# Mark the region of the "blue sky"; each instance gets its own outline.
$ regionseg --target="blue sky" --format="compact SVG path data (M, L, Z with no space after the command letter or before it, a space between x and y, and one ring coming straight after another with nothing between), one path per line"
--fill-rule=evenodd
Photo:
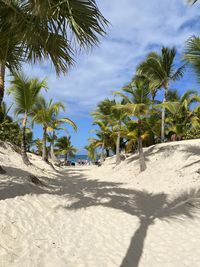
M135 72L135 68L145 57L152 50L159 51L162 46L176 46L179 53L177 63L181 57L186 39L195 34L200 36L200 3L193 6L187 6L185 0L125 0L121 1L113 0L98 0L97 2L100 9L104 15L111 23L108 29L108 35L101 39L101 43L98 47L86 52L83 52L76 57L76 66L71 69L66 76L57 77L53 68L48 62L41 64L24 66L24 71L31 76L37 76L43 78L47 77L49 89L46 97L65 102L67 108L64 116L68 116L76 122L79 128L76 134L69 128L72 138L73 145L79 149L79 153L85 153L84 147L87 143L87 139L93 135L90 131L92 127L92 120L89 113L94 110L97 103L107 97L111 96L112 91L116 91L129 81ZM193 74L189 69L181 81L171 84L171 88L175 88L183 92L188 89L200 89ZM34 137L42 137L41 127L36 126L34 130ZM12 101L6 97L9 102Z

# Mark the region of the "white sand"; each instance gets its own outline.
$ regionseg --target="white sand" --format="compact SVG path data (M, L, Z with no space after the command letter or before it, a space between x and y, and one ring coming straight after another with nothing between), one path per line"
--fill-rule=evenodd
M193 140L156 145L145 150L148 169L140 175L137 156L132 156L115 168L114 158L108 159L102 167L84 167L69 168L56 173L38 157L31 155L31 160L35 166L27 167L23 164L20 155L13 151L9 145L0 148L0 163L7 170L7 175L0 175L0 267L14 266L27 267L135 267L200 267L200 261L200 193L200 175L198 171L200 167L200 140ZM39 186L32 183L29 177L30 173L35 175L43 182L44 186Z

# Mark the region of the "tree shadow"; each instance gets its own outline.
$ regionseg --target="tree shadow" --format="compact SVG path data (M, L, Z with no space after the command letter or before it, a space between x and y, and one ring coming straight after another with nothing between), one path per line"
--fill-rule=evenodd
M180 147L180 145L178 144L173 144L175 145L169 144L171 145L166 145L162 147L162 146L160 147L156 145L153 145L145 149L148 149L144 151L145 162L146 161L148 162L150 157L153 155L159 154L162 153L162 156L166 158L170 156L174 153L175 153L175 147ZM138 160L139 158L139 154L137 153L138 154L133 154L130 158L126 159L128 163L133 162L131 161Z
M139 191L116 187L106 188L90 188L88 186L84 193L72 196L77 199L71 206L65 207L67 209L79 209L94 206L102 206L108 208L113 208L137 217L139 220L140 224L137 230L132 237L129 247L120 267L138 267L143 251L145 239L150 226L153 225L156 219L163 220L170 222L174 220L185 220L186 218L193 219L199 209L200 197L200 190L191 190L188 192L184 192L178 195L173 200L169 200L167 195L163 193L154 194L144 191ZM88 192L87 189L91 189Z
M186 152L188 154L187 158L189 158L191 156L200 156L200 147L196 146L189 145L187 146L185 147L187 148L180 150Z
M186 168L187 168L200 163L200 160L198 160L196 161L191 163L184 166L183 165L183 169Z
M16 180L12 179L9 181L1 181L0 186L0 199L4 199L27 194L42 194L46 193L61 196L66 198L66 200L70 200L69 205L63 206L57 206L70 210L75 210L97 206L101 206L107 208L115 209L119 211L130 215L135 216L139 219L139 226L132 238L126 254L120 266L123 267L138 267L142 256L145 239L147 235L149 227L154 224L156 219L163 220L170 222L174 220L180 220L193 219L199 210L200 198L200 189L192 190L176 195L172 200L166 193L158 193L154 194L146 191L140 191L132 189L122 188L123 184L118 183L87 179L82 172L75 169L67 171L55 179L43 176L39 178L45 186L39 186L30 184L24 177L27 177L28 173L15 168L10 168L7 173L11 175L16 174Z

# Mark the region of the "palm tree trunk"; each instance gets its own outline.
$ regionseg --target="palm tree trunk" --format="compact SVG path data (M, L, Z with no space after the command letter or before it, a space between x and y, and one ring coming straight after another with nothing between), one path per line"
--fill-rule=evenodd
M3 100L4 94L4 88L5 72L5 64L0 63L0 107L1 105ZM0 174L5 174L6 172L0 165Z
M55 134L55 131L53 131L53 136L52 134L53 137L52 138L50 152L51 158L54 162L58 161L57 157L55 156L54 149L54 138L53 138Z
M1 62L0 63L0 107L4 97L4 89L5 73L5 64Z
M45 126L43 128L43 148L42 159L46 162L48 162L47 151L46 144L47 134L47 130Z
M162 107L161 123L161 142L163 143L165 140L165 111L166 111L165 107ZM166 86L165 89L164 98L162 103L164 104L166 101L168 90L168 86Z
M51 158L53 161L57 161L57 159L54 152L54 141L52 141L51 144L50 152Z
M146 169L146 165L144 156L142 144L142 139L140 135L138 138L138 145L139 155L140 169L141 172L145 170Z
M27 114L25 114L22 124L22 132L21 147L21 153L24 164L29 165L31 165L31 163L28 158L26 148L26 130L27 118Z
M102 146L101 155L100 162L103 163L104 159L104 151L105 145L105 141L103 141Z
M66 165L68 160L68 154L67 152L64 156L64 165Z
M120 152L120 137L121 139L120 133L120 129L117 134L116 150L116 165L119 165L121 163Z
M141 122L139 119L138 126L139 124L138 135L138 146L139 156L140 170L141 172L145 170L146 168L145 158L144 156L142 143L141 132Z
M110 155L108 147L106 150L106 157L109 157Z

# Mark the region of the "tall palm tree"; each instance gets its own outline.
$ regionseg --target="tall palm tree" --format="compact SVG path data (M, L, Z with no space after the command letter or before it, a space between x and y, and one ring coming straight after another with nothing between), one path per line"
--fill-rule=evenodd
M150 80L151 84L151 88L155 90L163 88L164 90L163 104L166 100L170 84L171 81L175 81L179 79L183 76L183 73L185 68L185 64L180 67L177 69L174 68L174 62L176 54L176 49L174 48L171 49L166 47L163 47L160 54L155 52L150 53L147 57L147 59L138 66L138 74L146 76ZM164 142L165 138L165 108L163 105L162 109L161 132L161 142Z
M110 137L111 130L110 132L108 121L106 120L99 120L101 119L94 121L93 125L98 125L99 127L99 129L95 130L96 134L98 138L99 139L91 138L90 137L90 141L92 141L96 148L97 147L101 147L101 153L100 160L102 164L104 160L104 151L106 147L106 142L109 135Z
M113 125L113 131L116 131L117 135L116 144L116 165L118 165L121 163L120 150L120 142L122 137L121 132L122 134L122 127L124 122L127 117L127 113L123 109L119 109L116 107L120 104L123 105L124 103L122 99L121 103L119 103L115 102L115 104L112 108L112 111L110 115L110 123L112 127Z
M16 108L15 111L16 115L23 114L22 127L22 131L21 150L22 158L24 162L26 165L30 165L30 162L27 155L26 150L26 129L28 118L31 114L33 110L34 105L36 105L38 100L39 100L39 95L42 88L47 88L46 82L45 80L41 81L36 78L35 79L31 79L25 76L23 73L15 72L11 81L10 80L11 86L11 87L9 91L12 95L14 99Z
M63 125L66 124L71 124L74 128L75 131L77 131L77 127L75 123L68 118L56 118L56 117L52 120L51 127L48 127L49 132L48 137L50 144L50 151L51 159L54 161L56 161L56 159L54 151L54 143L57 139L57 137L56 132L59 131L66 131L64 132L68 133L67 128Z
M33 116L32 118L34 123L41 124L43 127L43 151L42 156L44 161L48 163L48 158L46 146L47 138L47 132L53 130L54 125L53 125L56 119L61 121L63 123L67 123L73 126L73 127L76 131L77 127L76 124L71 120L68 118L64 118L58 119L58 116L61 110L65 110L64 104L63 103L59 101L54 103L52 99L48 102L42 97L41 96L39 100L36 104L33 111Z
M64 155L64 163L66 166L68 159L68 157L71 156L73 157L77 151L77 150L71 143L71 138L70 136L66 137L68 136L62 136L64 137L60 137L57 141L55 145L57 149L57 152L56 153L60 155Z
M30 61L35 62L39 60L49 59L55 67L57 73L66 72L69 66L73 64L73 58L77 47L83 48L90 47L97 44L100 36L105 34L105 28L108 23L99 10L95 1L91 0L82 1L78 0L68 1L56 1L52 0L44 1L43 0L33 1L29 0L25 1L20 0L14 1L10 1L0 0L0 104L3 99L4 87L5 67L16 70L23 61Z
M123 99L127 100L127 103L123 105L118 105L118 108L123 110L126 111L127 115L136 117L137 119L136 123L137 125L137 129L138 149L139 153L140 171L144 171L146 168L145 157L144 159L142 140L142 135L144 134L143 129L144 128L143 123L144 119L148 113L151 102L150 99L150 95L149 84L145 78L144 76L135 76L133 80L129 89L131 93L131 101L125 94Z
M117 104L115 100L112 100L106 99L101 102L98 105L96 112L93 112L92 114L95 119L106 122L107 123L107 127L110 127L113 133L112 135L115 139L116 136L116 142L115 140L116 146L116 165L119 165L121 161L120 154L120 149L121 133L121 129L123 122L127 116L126 117L126 113L123 110L115 109L115 107Z
M98 134L101 140L103 137L104 141L104 147L106 151L106 155L108 158L110 148L116 150L116 144L113 138L115 137L113 136L111 136L111 130L109 129L111 125L111 123L110 125L111 119L112 107L116 104L115 100L111 100L107 98L106 98L97 105L97 110L91 113L93 117L95 120L94 125L96 121L102 121L105 126L106 124L106 129L104 126L104 129L101 129L101 125L98 125L100 128L99 134ZM104 152L102 149L101 158L103 162L103 158ZM102 133L104 131L106 132L102 135ZM102 138L100 136L101 134L102 136ZM115 143L114 145L113 147L113 143Z

